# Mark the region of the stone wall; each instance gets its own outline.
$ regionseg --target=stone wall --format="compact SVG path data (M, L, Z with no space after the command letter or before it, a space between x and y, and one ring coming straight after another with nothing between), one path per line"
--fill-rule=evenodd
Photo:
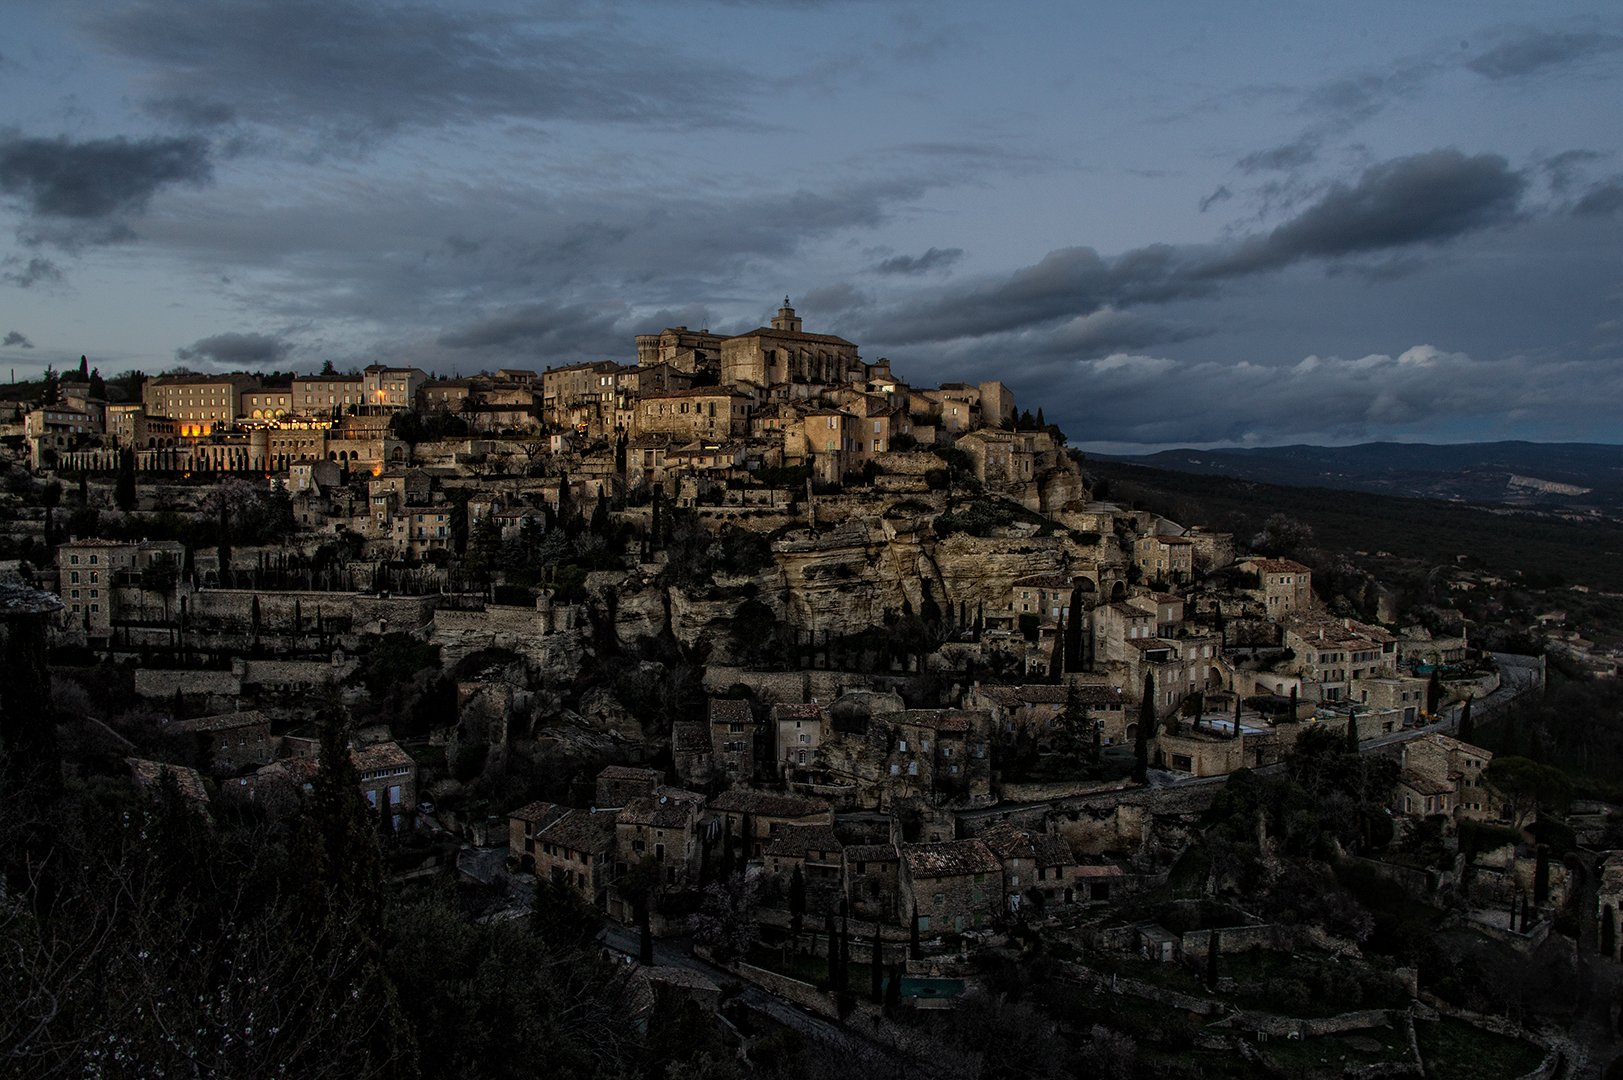
M153 699L172 698L177 690L188 695L204 694L233 697L241 693L241 682L238 675L228 671L153 669L141 667L135 670L135 692L138 697Z

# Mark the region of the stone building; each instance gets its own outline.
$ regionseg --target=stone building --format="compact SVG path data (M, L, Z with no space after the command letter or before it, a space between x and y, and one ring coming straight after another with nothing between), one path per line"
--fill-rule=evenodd
M1069 847L1058 837L1043 833L1033 833L1006 822L1002 822L982 832L977 837L991 849L1001 863L1005 907L1011 913L1019 912L1023 902L1031 901L1042 907L1051 902L1061 902L1074 860Z
M310 417L332 417L354 411L365 403L366 380L358 373L323 375L295 375L290 387L291 411L298 415Z
M989 928L1004 906L1002 862L985 842L977 838L934 843L900 845L901 876L898 892L899 913L904 920L916 916L921 937Z
M167 417L180 421L179 434L184 436L205 435L230 427L242 413L242 395L260 386L257 376L239 373L223 375L190 374L164 375L146 380L142 393L148 415Z
M710 697L708 705L708 725L715 771L719 776L731 781L748 780L754 776L756 742L758 726L748 701Z
M1311 569L1290 559L1251 558L1238 563L1240 569L1258 575L1259 586L1251 592L1265 605L1268 618L1278 621L1293 613L1307 609L1312 605Z
M576 888L588 902L604 907L613 876L616 835L616 814L589 809L572 809L535 834L536 876L562 882Z
M652 769L627 766L608 766L601 770L596 777L594 805L599 808L616 809L625 807L634 799L653 795L660 785L661 779L659 773Z
M202 750L216 771L233 772L246 766L268 764L274 759L276 748L271 733L270 719L262 712L248 711L223 714L187 720L172 720L165 727L166 732L196 734Z
M710 784L715 775L715 751L711 738L709 724L701 721L679 721L672 724L671 743L674 770L682 784L701 788Z
M709 810L720 823L724 843L742 850L743 859L763 859L766 848L786 825L833 824L833 813L830 804L821 800L735 788L710 800Z
M1165 581L1177 584L1191 580L1194 572L1194 545L1187 537L1157 535L1138 538L1133 545L1133 558L1147 581Z
M1283 644L1296 655L1295 666L1303 678L1305 691L1318 690L1310 699L1325 701L1347 701L1353 683L1359 680L1396 675L1397 651L1396 638L1381 628L1358 623L1350 619L1336 619L1310 612L1294 614L1284 621Z
M897 907L900 876L900 856L895 843L846 846L842 851L842 878L852 913L856 918L885 922L896 922L898 917Z
M780 772L786 773L796 768L803 768L812 763L823 740L828 718L818 704L778 704L772 706L769 718L769 724L774 736L775 756Z
M831 824L789 825L781 827L775 840L765 849L763 857L766 872L776 880L780 887L787 888L795 870L800 869L806 889L808 911L827 910L835 906L842 893L842 846Z
M97 539L75 539L57 547L58 591L75 626L82 627L87 634L100 637L110 632L113 621L122 617L123 595L118 588L140 585L142 572L165 560L178 572L186 556L185 547L177 541L117 541Z
M509 813L509 855L524 872L536 872L537 836L547 827L569 813L569 808L537 800Z
M392 740L350 748L351 762L359 773L362 794L369 807L381 813L391 813L398 827L403 815L409 813L416 804L417 768L415 760Z
M837 336L804 333L800 319L786 302L771 321L771 328L763 327L720 341L721 381L724 385L746 385L764 388L789 383L834 384L860 381L867 375L855 344Z
M654 859L663 886L676 888L688 887L697 881L700 861L699 820L703 805L703 796L680 789L659 787L651 794L630 799L614 818L616 877L649 856Z
M664 432L685 440L697 439L723 440L747 435L752 399L731 389L718 387L701 387L684 390L658 391L641 395L636 406L636 433Z
M1036 458L1034 447L1034 437L1030 433L1005 431L989 428L983 428L967 434L957 440L955 446L966 453L972 461L974 476L983 484L998 490L1010 485L1028 483L1034 479Z
M1441 734L1427 734L1403 743L1400 760L1401 768L1398 790L1394 797L1394 809L1403 814L1417 816L1447 814L1457 819L1496 820L1503 816L1495 802L1495 794L1483 776L1494 755L1487 750Z

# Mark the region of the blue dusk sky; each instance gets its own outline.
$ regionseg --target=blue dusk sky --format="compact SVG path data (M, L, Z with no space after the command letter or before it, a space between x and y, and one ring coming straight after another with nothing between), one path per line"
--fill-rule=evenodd
M1001 379L1082 446L1127 451L1177 445L1500 439L1623 442L1623 14L1615 3L889 3L885 2L401 3L305 0L11 0L0 12L0 367L28 375L86 354L104 372L411 364L442 373L635 357L631 336L678 324L725 333L761 325L788 294L811 332L840 333L917 385Z

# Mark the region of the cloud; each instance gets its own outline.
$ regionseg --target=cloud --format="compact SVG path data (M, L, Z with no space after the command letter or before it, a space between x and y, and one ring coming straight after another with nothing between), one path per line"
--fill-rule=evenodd
M1273 230L1225 247L1203 248L1151 245L1107 259L1089 246L1053 250L1038 263L1002 278L929 294L877 311L865 322L868 333L882 341L900 343L939 341L1007 332L1099 311L1209 296L1226 280L1278 270L1309 259L1329 260L1397 251L1422 243L1440 243L1512 218L1526 181L1495 154L1468 157L1456 150L1440 150L1379 164L1365 171L1354 184L1334 184L1317 202Z
M191 345L175 350L178 360L203 360L229 366L256 367L280 362L292 349L292 345L276 337L255 333L242 333L230 332L201 339Z
M688 55L670 39L628 40L622 20L560 5L545 15L352 0L252 0L223 6L213 0L149 0L103 12L89 24L105 48L152 66L145 79L150 109L162 115L205 121L228 116L289 128L323 128L343 141L359 140L406 125L436 126L505 117L552 121L655 123L688 127L735 122L735 96L757 82L736 65L714 64L712 58Z
M12 329L0 342L0 347L19 347L25 349L31 349L35 346L22 334L18 331Z
M1623 208L1623 177L1615 177L1608 181L1591 187L1578 201L1572 209L1575 214L1581 216L1602 216L1612 214Z
M154 138L132 141L122 137L73 143L66 139L25 138L13 135L0 140L0 191L23 198L32 214L83 221L142 212L159 187L179 183L202 185L212 177L207 142L198 138Z
M1198 205L1200 212L1204 213L1213 205L1219 202L1227 201L1233 198L1233 192L1226 186L1220 186L1209 195L1201 199Z
M873 268L876 273L888 275L921 275L934 270L944 270L950 267L962 257L964 251L960 248L941 249L932 247L919 256L896 256L882 261Z
M1305 135L1292 142L1268 150L1258 151L1241 158L1236 164L1239 169L1248 174L1263 171L1292 171L1307 166L1317 160L1321 140L1317 136Z
M23 270L19 271L6 270L0 277L18 287L27 288L39 282L56 283L63 280L63 274L56 264L49 259L34 257L29 260ZM9 265L20 263L20 259L13 257L6 260L1 265Z
M1468 62L1465 66L1488 79L1500 80L1527 76L1589 58L1623 49L1623 36L1593 32L1571 33L1554 33L1528 28L1503 43Z
M1248 239L1230 256L1201 269L1199 276L1219 277L1277 269L1306 258L1330 258L1389 249L1417 243L1442 241L1512 218L1527 181L1500 156L1487 154L1468 157L1456 150L1439 150L1381 164L1366 170L1355 185L1336 184L1314 205L1265 236Z
M533 303L505 308L446 331L439 336L437 344L456 349L516 348L539 355L551 355L581 352L624 352L628 348L627 335L618 329L618 325L628 312L623 304L608 304L597 306L544 303Z

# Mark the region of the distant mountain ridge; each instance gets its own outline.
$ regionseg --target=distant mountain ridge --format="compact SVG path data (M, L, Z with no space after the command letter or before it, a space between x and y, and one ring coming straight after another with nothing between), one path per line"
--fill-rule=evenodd
M1142 456L1098 455L1089 456L1181 472L1224 476L1273 484L1365 491L1371 493L1553 509L1564 508L1613 514L1623 513L1623 445L1508 441L1488 443L1442 444L1376 442L1343 447L1300 445L1209 450L1178 449Z

